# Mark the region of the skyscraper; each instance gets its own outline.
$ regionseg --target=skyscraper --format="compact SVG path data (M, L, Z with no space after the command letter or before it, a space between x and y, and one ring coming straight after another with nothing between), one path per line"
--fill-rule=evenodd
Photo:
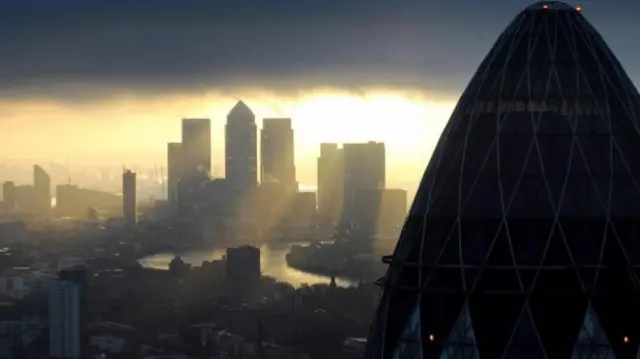
M320 155L317 161L317 198L318 214L322 223L326 225L335 225L339 223L341 217L343 202L343 193L344 187L343 180L344 174L343 151L336 143L321 143L320 148Z
M294 156L294 133L292 126L291 119L287 118L265 118L263 121L263 127L261 133L261 182L277 182L291 187L291 189L297 189Z
M354 197L357 191L364 190L381 189L385 188L386 182L386 155L384 143L378 142L368 142L364 143L347 143L343 145L343 163L344 167L343 178L343 190L344 200L342 213L343 221L348 221L355 217L353 202Z
M50 177L46 171L39 165L35 165L33 168L35 199L34 207L37 208L38 213L45 213L51 210L51 181Z
M76 265L71 267L61 269L58 274L59 281L77 284L79 292L78 317L80 336L80 341L81 351L85 348L88 343L87 322L87 306L88 294L87 267L80 265Z
M369 189L356 191L353 198L354 214L354 218L361 228L367 230L381 234L393 233L398 230L406 218L407 206L407 191L403 189L390 189Z
M126 170L123 174L122 179L122 201L123 199L122 207L124 220L127 226L132 227L136 225L137 221L137 210L136 187L136 174L130 170Z
M14 182L10 181L3 182L3 201L7 210L11 211L15 210L16 204L16 187Z
M81 341L80 312L81 302L80 285L70 281L59 280L53 283L49 289L49 315L50 357L55 358L75 359L81 357Z
M182 154L181 177L180 179L186 182L205 180L209 178L211 170L211 124L210 119L182 119L182 144L181 148Z
M234 190L245 191L257 186L257 128L255 122L255 116L248 106L244 102L239 101L228 114L225 130L225 176Z
M167 200L170 208L173 213L177 210L178 204L178 189L179 179L181 175L182 163L182 143L168 143L167 148Z
M637 358L640 341L639 276L640 254L637 236L640 231L640 131L640 95L603 39L576 8L560 2L548 1L530 5L508 26L487 55L459 100L429 163L393 256L384 257L390 267L382 282L384 289L368 342L366 358Z

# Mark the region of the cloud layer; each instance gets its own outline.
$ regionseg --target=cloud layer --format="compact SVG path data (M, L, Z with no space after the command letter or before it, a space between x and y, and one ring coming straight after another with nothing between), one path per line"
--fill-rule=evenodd
M0 95L7 96L72 94L78 96L115 88L152 91L216 88L263 87L286 90L324 86L348 88L375 87L397 87L459 92L500 31L523 5L516 2L503 0L486 3L464 0L429 1L425 0L205 0L118 0L98 1L76 0L0 0Z

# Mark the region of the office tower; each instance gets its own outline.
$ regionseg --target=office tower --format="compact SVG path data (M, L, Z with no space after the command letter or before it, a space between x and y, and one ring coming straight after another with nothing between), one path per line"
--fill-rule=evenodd
M50 177L46 171L39 165L35 165L33 168L35 199L34 207L37 208L38 213L46 213L50 211L51 207L51 181Z
M16 206L16 188L14 182L8 181L3 183L3 201L7 210L11 211L15 210Z
M71 217L85 217L88 208L93 208L108 216L122 216L123 197L117 194L90 189L82 188L75 185L64 184L56 186L56 211L60 216Z
M368 342L366 358L582 358L586 357L637 358L640 341L639 288L638 284L640 216L640 174L639 93L602 37L577 8L553 0L529 5L513 20L494 45L464 91L429 162L393 256L384 257L390 267L382 282L384 289Z
M209 119L182 119L182 153L181 180L190 182L195 181L206 180L209 178L211 170L211 123Z
M228 114L225 130L225 176L234 190L246 191L257 186L257 131L255 121L255 115L244 102L239 101Z
M137 210L136 187L136 174L130 170L125 170L122 177L122 211L124 220L127 226L132 227L136 225L137 221Z
M317 200L318 214L321 224L334 226L340 222L343 204L344 176L343 149L338 148L338 144L334 143L321 143L320 148L320 155L317 161Z
M353 202L354 210L354 217L355 221L362 229L381 234L394 233L403 224L407 214L407 191L403 189L367 189L355 191Z
M71 267L61 269L58 274L59 281L73 283L77 285L79 290L79 308L78 319L80 334L80 340L81 352L88 343L87 331L88 321L87 323L88 278L86 266L76 265Z
M387 188L382 191L382 196L378 215L379 215L378 229L384 232L400 230L406 219L408 208L407 190L396 188Z
M293 190L297 189L294 154L294 134L291 119L287 118L265 118L263 121L263 127L261 133L261 182L276 182L285 185Z
M81 354L80 300L80 286L76 283L69 281L60 280L53 283L49 289L49 316L50 356L53 358L75 359L80 358Z
M317 202L316 193L312 192L298 192L293 195L290 214L290 224L301 227L308 227L316 224L317 210Z
M182 159L182 143L168 143L167 148L167 199L170 209L175 215L178 205L178 186L181 173Z
M15 186L13 191L15 200L15 207L14 209L21 213L28 214L41 214L42 206L41 207L42 201L38 196L38 193L33 185L19 185Z
M385 188L386 174L386 156L384 143L378 142L369 142L365 143L347 143L343 145L343 163L344 167L343 178L343 193L344 199L342 213L343 222L349 222L357 215L354 212L353 200L356 192L360 190L382 189Z

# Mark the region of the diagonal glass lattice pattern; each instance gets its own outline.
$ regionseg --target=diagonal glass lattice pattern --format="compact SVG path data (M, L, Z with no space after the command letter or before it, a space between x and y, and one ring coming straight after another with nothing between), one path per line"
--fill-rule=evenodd
M462 95L428 165L394 254L384 259L391 265L383 281L384 289L368 342L366 358L480 358L484 359L569 358L637 358L640 341L639 285L640 261L640 95L602 38L577 9L559 2L541 2L522 10L497 40ZM407 327L418 331L407 344ZM414 348L416 337L421 350Z

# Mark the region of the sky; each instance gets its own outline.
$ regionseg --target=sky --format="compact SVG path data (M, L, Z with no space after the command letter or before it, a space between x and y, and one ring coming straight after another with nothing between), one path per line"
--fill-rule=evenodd
M222 130L226 114L237 100L243 99L260 118L274 116L293 117L296 134L296 159L302 181L313 181L319 141L386 141L391 181L418 180L455 103L485 54L512 18L532 1L514 0L215 0L101 0L0 0L0 135L3 143L2 160L39 160L103 163L164 162L166 142L178 140L181 117L209 117L213 120L214 168L222 161ZM593 0L572 3L584 7L583 13L601 33L636 84L640 78L640 48L635 34L640 33L640 1Z

